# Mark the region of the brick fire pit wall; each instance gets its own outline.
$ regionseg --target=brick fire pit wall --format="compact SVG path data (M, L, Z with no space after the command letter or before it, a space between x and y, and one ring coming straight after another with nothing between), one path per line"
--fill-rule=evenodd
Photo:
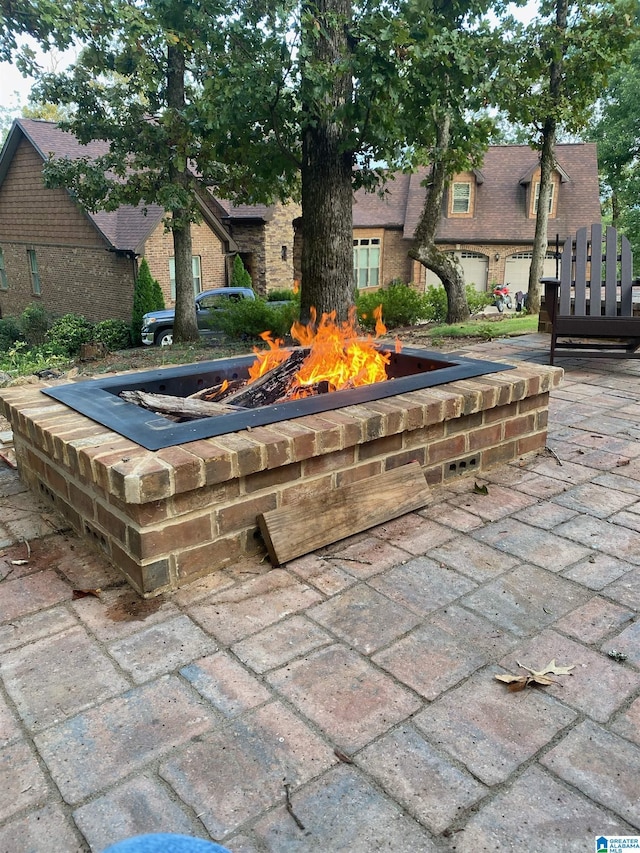
M561 383L562 369L519 363L516 368L368 403L154 451L146 450L28 386L0 390L0 406L12 425L19 473L34 491L51 502L81 536L94 541L145 598L175 588L236 561L240 556L265 551L257 532L257 514L326 492L329 501L332 489L418 459L431 485L464 474L476 474L544 448L546 442L549 390Z

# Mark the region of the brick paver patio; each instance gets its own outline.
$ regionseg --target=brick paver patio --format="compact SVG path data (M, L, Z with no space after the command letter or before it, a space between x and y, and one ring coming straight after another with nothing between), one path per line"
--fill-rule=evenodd
M61 520L27 491L12 468L0 461L0 853L70 853L99 850L129 835L155 830L214 838L235 853L342 853L523 850L592 851L597 835L640 836L640 426L640 365L631 361L563 361L565 383L551 397L548 447L553 451L497 468L481 480L489 494L475 494L473 477L435 488L432 506L276 568L251 559L155 600L140 600L105 561L63 528ZM543 667L552 659L575 668L552 685L511 692L493 676ZM536 335L474 348L478 357L543 359L547 339ZM99 597L73 598L78 589L100 589ZM10 445L10 434L0 432L0 451Z

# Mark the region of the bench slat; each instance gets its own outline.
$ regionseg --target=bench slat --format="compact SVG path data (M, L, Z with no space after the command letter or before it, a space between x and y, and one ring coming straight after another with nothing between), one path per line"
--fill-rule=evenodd
M575 281L574 310L576 315L582 315L586 314L586 281L587 259L587 227L578 229L576 234L575 247Z
M606 232L606 250L605 273L605 316L614 318L617 314L617 301L618 297L617 290L617 233L615 228L607 225Z
M561 275L560 298L559 313L563 315L568 315L571 311L571 293L573 241L570 236L565 242L561 259Z
M630 244L626 236L622 235L621 242L621 314L629 317L633 315L633 293L632 270L632 257Z
M593 224L591 231L591 257L590 280L590 294L589 313L593 316L600 316L602 313L602 286L603 282L602 273L602 226L599 224Z
M587 316L580 317L576 316L570 317L557 317L555 326L556 334L563 335L572 335L578 337L607 337L611 338L622 337L640 337L640 318L626 317L591 317Z

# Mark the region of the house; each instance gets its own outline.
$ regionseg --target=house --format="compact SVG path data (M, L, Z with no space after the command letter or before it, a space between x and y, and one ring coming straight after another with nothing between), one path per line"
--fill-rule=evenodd
M115 211L86 212L66 189L46 189L42 176L43 163L52 155L58 157L98 156L106 152L106 143L97 140L83 147L72 134L62 131L55 123L18 118L13 125L0 154L0 316L17 316L32 302L40 302L51 314L79 313L94 321L111 318L130 320L135 279L141 258L146 257L153 275L160 282L168 307L175 303L175 271L172 235L164 229L164 210L156 205L123 206ZM251 274L256 291L263 294L272 289L293 286L293 221L300 211L296 205L238 207L203 190L198 196L203 221L192 227L194 292L228 284L234 255L239 252Z
M436 239L439 248L456 255L464 270L466 282L483 291L497 283L509 283L512 292L527 289L535 230L540 178L539 154L528 146L493 146L488 149L481 167L455 175L443 199L441 220ZM424 179L427 173L424 169L411 175L399 173L387 185L387 192L383 197L360 190L356 193L354 207L354 262L357 286L361 289L374 288L398 278L421 289L440 280L408 257L425 199ZM561 242L578 228L601 219L596 144L566 144L557 146L548 227L548 249L544 275L556 274L555 241L558 234Z
M45 189L41 170L50 153L57 157L98 156L106 151L106 143L97 140L83 147L74 136L48 121L17 119L0 153L0 316L18 316L32 301L40 302L51 314L80 313L94 321L111 318L130 319L135 279L140 260L145 257L155 278L160 282L168 307L175 302L173 240L163 226L164 212L158 205L123 206L115 211L85 212L67 189ZM488 149L481 167L455 176L444 199L437 244L458 256L468 281L482 291L496 283L508 282L513 290L526 290L534 236L540 174L538 154L527 146L495 146ZM192 228L194 291L228 284L233 257L239 253L251 275L255 290L263 295L274 289L291 288L300 274L300 208L298 204L235 205L204 190L198 196L203 221ZM425 169L412 175L399 173L388 184L384 197L359 190L355 195L353 211L354 272L358 289L374 289L398 278L421 289L439 280L408 256L424 201ZM557 145L548 231L549 249L544 274L556 274L555 234L562 239L580 227L600 220L596 150L594 144Z

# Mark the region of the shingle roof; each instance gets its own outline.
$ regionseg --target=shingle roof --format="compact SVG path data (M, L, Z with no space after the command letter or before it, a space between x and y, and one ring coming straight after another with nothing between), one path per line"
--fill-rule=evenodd
M231 201L220 198L216 196L216 200L228 217L235 220L245 220L249 219L253 220L268 221L273 217L274 205L269 206L261 204L251 205L246 204L234 205Z
M468 218L441 218L437 241L458 243L533 242L536 221L526 215L526 187L521 183L523 176L532 174L538 163L538 153L527 146L492 146L486 153L481 169L484 180L477 185L474 217ZM548 234L551 240L558 232L562 238L580 227L601 220L596 147L592 143L557 145L556 156L563 179L558 205L557 216L549 220ZM395 225L403 228L403 237L412 239L424 205L425 189L421 183L428 171L424 169L409 177L408 187L404 174L388 184L389 194L383 199L361 190L356 193L354 208L354 227L379 227Z
M75 159L86 156L93 158L100 156L108 152L108 143L102 140L95 140L86 145L82 145L73 134L60 129L55 123L31 119L16 119L2 152L2 164L0 168L0 182L3 180L20 138L23 134L45 162L49 157ZM139 252L142 245L161 220L164 214L163 208L155 204L134 206L124 205L115 211L100 211L96 213L85 212L88 218L102 235L112 248L118 251Z
M49 157L76 159L87 156L93 158L108 153L108 143L102 140L95 140L83 146L74 135L59 128L56 123L31 119L17 119L3 149L0 159L0 184L3 179L19 140L20 133L25 136L45 162ZM86 212L87 216L114 250L138 253L142 251L143 244L165 215L164 208L155 204L141 204L137 206L123 205L115 211ZM230 202L216 199L223 212L234 218L268 219L271 215L271 209L264 206L246 206L234 207ZM221 224L217 223L216 231L231 243L231 239ZM209 216L213 219L213 211L209 210Z
M384 188L384 193L382 197L377 193L371 193L360 190L355 193L353 212L354 228L377 227L395 228L404 227L411 180L411 175L399 172L389 176L389 180Z

